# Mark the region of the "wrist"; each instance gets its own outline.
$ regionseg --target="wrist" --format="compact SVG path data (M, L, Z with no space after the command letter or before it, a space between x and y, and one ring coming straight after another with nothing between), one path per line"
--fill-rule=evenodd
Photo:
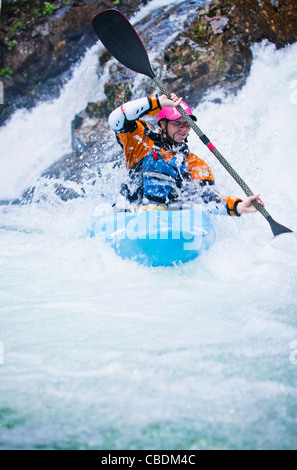
M244 213L243 208L243 202L241 200L237 200L239 201L236 201L234 205L233 210L236 216L239 217Z
M162 109L162 104L161 106L160 98L158 94L156 94L155 97L157 104L160 110Z
M161 108L165 106L166 102L165 104L165 99L167 102L167 97L164 95L160 95L162 96L158 96L158 101L160 105Z

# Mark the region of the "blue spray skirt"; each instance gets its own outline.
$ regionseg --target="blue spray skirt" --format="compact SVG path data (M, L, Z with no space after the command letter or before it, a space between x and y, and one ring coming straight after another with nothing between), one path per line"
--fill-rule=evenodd
M89 236L102 239L109 243L118 255L124 259L130 259L148 266L170 266L180 263L185 263L198 257L202 251L207 250L213 244L215 236L213 227L208 216L199 209L195 208L179 210L163 210L156 208L147 210L143 208L134 212L116 211L111 210L95 216Z

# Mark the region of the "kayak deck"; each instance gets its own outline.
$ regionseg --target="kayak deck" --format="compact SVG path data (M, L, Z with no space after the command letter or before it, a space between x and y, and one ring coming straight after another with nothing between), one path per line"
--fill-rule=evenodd
M151 209L144 208L134 212L118 211L107 211L95 217L91 229L90 236L102 239L109 243L117 254L124 259L129 259L148 266L171 266L193 260L199 256L201 252L209 248L214 241L214 230L209 218L203 211L196 208L177 210L167 210L158 207Z

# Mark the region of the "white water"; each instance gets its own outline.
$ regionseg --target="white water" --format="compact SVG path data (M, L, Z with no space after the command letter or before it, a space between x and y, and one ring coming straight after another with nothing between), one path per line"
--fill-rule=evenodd
M41 172L63 155L71 151L71 122L76 114L86 107L89 101L95 102L105 98L104 91L104 83L108 77L104 76L99 78L96 72L98 67L98 52L104 48L99 40L87 53L79 65L75 70L72 78L64 88L59 98L49 102L45 102L29 111L23 109L16 112L5 128L0 128L0 199L20 197L25 189L33 184L39 176ZM131 21L134 23L141 20L152 11L163 6L182 3L183 0L153 0L140 10ZM175 21L175 28L183 23ZM174 34L178 34L178 28Z
M65 86L60 97L50 102L44 102L30 111L24 109L17 111L7 125L0 129L0 171L1 177L0 198L15 198L20 197L25 189L34 183L44 169L63 155L71 151L71 123L76 113L80 112L89 101L96 101L104 98L104 93L96 72L98 57L98 52L102 46L98 43L88 51L79 67L75 69L72 79Z
M236 218L218 217L213 219L217 234L216 244L197 261L176 268L150 269L119 259L107 246L85 236L100 190L100 180L87 199L64 202L52 196L40 204L0 207L0 364L0 448L128 449L297 449L297 433L297 327L296 314L297 246L296 235L284 235L273 240L268 223L259 215ZM255 48L255 60L248 83L236 97L224 98L222 105L207 101L196 110L199 124L230 162L253 189L260 192L275 220L297 230L296 203L297 199L295 162L297 107L290 86L297 77L296 44L278 52L270 45ZM92 95L88 82L78 90L71 80L57 102L42 104L30 113L18 112L7 126L1 129L1 145L11 152L8 160L1 151L0 185L2 198L19 196L27 185L52 161L61 156L69 143L70 121L80 108L74 99L83 92L86 97ZM211 164L223 192L242 195L237 186L193 135L190 147ZM26 129L21 138L23 152L19 152L17 144L20 122L26 122ZM35 129L43 121L49 135L43 138ZM64 130L62 135L57 120L62 109ZM52 154L61 142L65 142L62 154ZM45 150L39 153L34 144L37 137Z

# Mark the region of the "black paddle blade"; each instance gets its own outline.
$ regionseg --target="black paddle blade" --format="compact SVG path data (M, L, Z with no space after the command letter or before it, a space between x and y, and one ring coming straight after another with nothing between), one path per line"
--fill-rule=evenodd
M132 25L122 13L115 9L108 9L96 15L92 21L93 28L98 37L109 52L124 66L134 71L145 75L153 79L156 76L151 67L146 50L141 40Z
M286 227L278 223L270 216L265 219L269 222L269 223L274 236L277 236L281 234L288 233L293 233L293 231Z

